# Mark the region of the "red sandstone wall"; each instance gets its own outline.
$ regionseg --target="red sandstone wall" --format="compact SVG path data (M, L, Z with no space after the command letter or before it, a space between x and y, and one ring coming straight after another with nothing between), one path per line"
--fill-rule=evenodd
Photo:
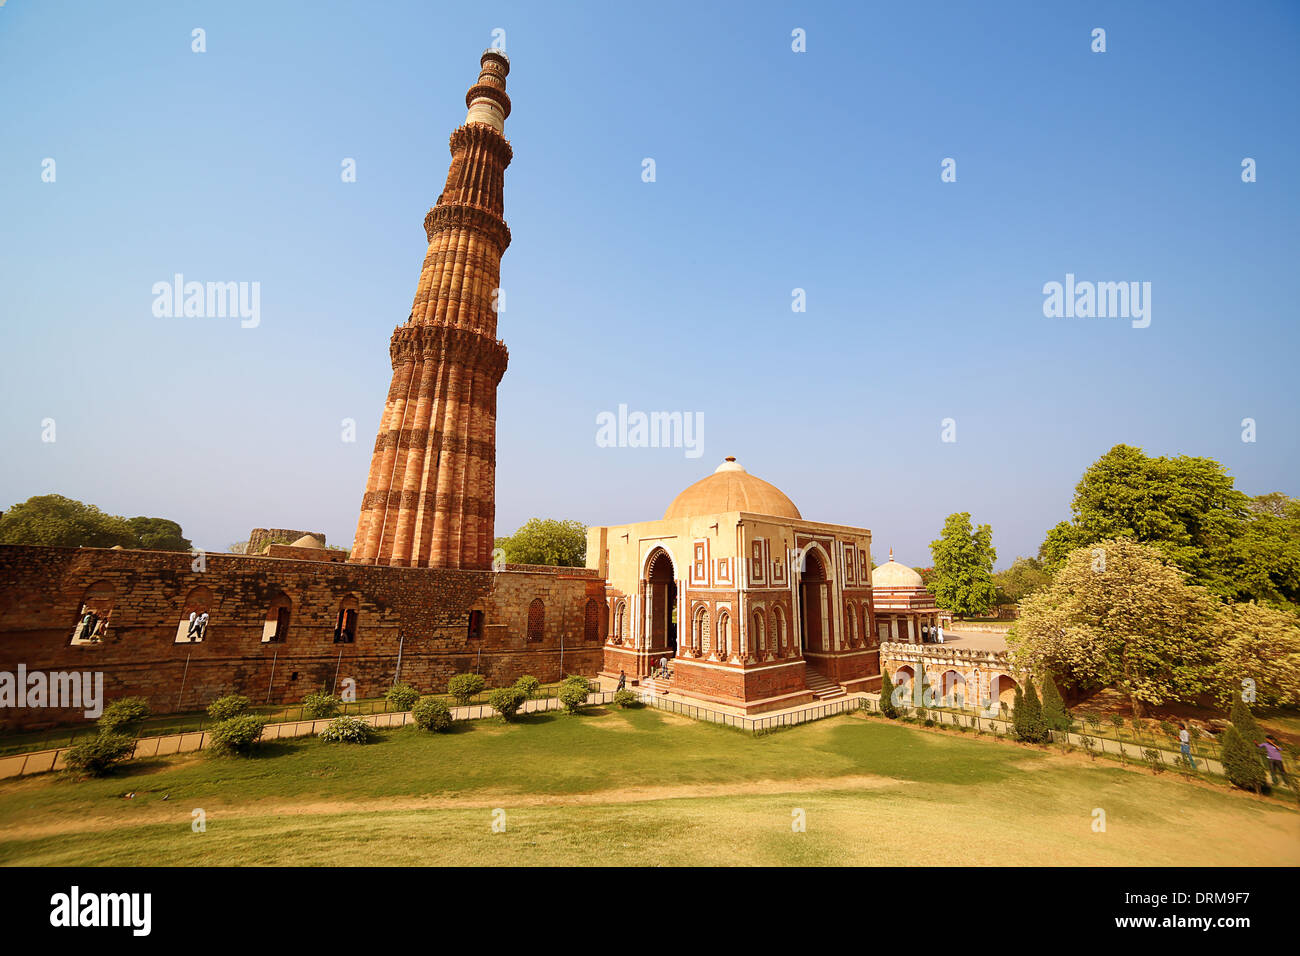
M381 695L393 682L401 637L401 678L423 691L443 691L451 674L464 671L483 672L490 686L507 683L527 672L547 682L571 673L595 675L602 659L602 640L584 638L586 599L603 600L604 583L586 569L507 570L499 572L352 565L237 555L206 555L206 571L193 572L189 553L0 546L0 670L15 673L20 662L30 671L103 671L106 699L136 694L147 697L155 712L199 709L221 694L243 693L256 702L292 702L338 678L354 677L359 697ZM73 646L70 641L85 592L101 581L112 585L117 596L104 643ZM197 645L173 643L188 594L201 585L214 593L206 641ZM282 590L292 600L292 619L284 643L261 643L263 626L272 597ZM6 727L40 727L83 717L79 712L0 709L0 720ZM333 637L340 602L349 595L359 602L356 643L335 645ZM545 626L541 642L526 642L527 607L535 597L545 602ZM468 614L473 609L486 613L482 639L468 639Z

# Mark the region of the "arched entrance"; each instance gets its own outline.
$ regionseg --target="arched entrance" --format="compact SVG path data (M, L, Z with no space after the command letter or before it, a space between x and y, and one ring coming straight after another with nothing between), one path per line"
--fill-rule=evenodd
M657 548L647 560L645 589L646 599L646 648L653 652L661 652L670 657L675 656L677 649L677 589L671 557L663 548Z
M800 618L802 647L805 652L827 652L825 619L826 615L825 598L827 591L827 581L826 568L818 551L812 548L806 555L800 581Z

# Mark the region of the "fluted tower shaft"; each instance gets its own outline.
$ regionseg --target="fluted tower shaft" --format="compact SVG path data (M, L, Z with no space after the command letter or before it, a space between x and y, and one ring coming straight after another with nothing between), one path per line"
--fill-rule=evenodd
M424 221L428 245L410 317L395 329L390 344L393 376L374 449L351 558L354 563L483 569L490 567L494 536L496 393L508 361L508 351L496 335L500 260L511 239L503 217L503 175L513 156L502 130L511 105L505 89L510 64L503 53L491 49L482 55L480 76L466 95L467 121L450 135L451 164L443 191Z

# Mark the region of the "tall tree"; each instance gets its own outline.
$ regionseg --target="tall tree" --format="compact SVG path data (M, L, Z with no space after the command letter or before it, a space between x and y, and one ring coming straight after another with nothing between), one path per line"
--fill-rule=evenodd
M1225 705L1235 700L1239 702L1243 693L1252 689L1256 700L1269 705L1294 706L1300 704L1300 616L1288 610L1252 603L1225 605L1218 615L1210 640L1214 655L1213 684L1217 698Z
M1048 531L1039 555L1050 572L1060 567L1070 552L1106 539L1127 538L1153 545L1191 576L1191 580L1230 600L1255 599L1276 603L1300 601L1300 504L1277 492L1252 499L1238 490L1220 462L1204 457L1150 457L1134 446L1117 445L1091 465L1077 484L1071 507L1073 517Z
M573 567L583 567L586 559L586 526L575 520L564 520L532 518L512 535L497 539L496 546L504 550L507 561L511 563Z
M1068 731L1071 722L1069 712L1065 705L1064 700L1051 674L1047 673L1043 676L1042 687L1042 715L1047 727L1052 730L1061 731Z
M1010 567L993 575L993 581L997 591L996 604L1017 604L1030 594L1042 589L1051 583L1051 575L1036 558L1022 556L1016 558Z
M166 519L140 516L126 520L136 538L135 547L146 550L187 551L193 550L191 541L183 536L182 529L177 522Z
M1026 598L1007 638L1013 660L1037 674L1050 672L1077 688L1118 687L1129 699L1135 714L1141 715L1144 708L1172 699L1189 701L1212 686L1213 635L1223 605L1205 589L1187 584L1187 577L1157 548L1127 540L1106 540L1070 553L1050 587Z
M945 522L940 538L931 543L933 570L928 586L935 596L938 605L960 616L976 616L986 613L993 603L996 593L991 571L997 554L991 543L991 527L985 524L973 529L969 512L951 514Z
M161 518L137 517L129 519L107 514L95 506L59 495L52 494L34 497L15 505L0 518L0 543L68 547L120 547L133 549L188 551L192 547L190 541L183 537L181 526L173 521Z

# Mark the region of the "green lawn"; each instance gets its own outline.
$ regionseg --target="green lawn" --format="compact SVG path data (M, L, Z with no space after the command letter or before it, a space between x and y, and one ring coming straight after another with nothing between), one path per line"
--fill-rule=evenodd
M251 760L187 756L140 762L108 780L74 782L56 775L0 782L0 863L49 865L456 864L995 864L1300 865L1300 811L1290 805L1079 757L894 724L856 714L757 738L650 709L596 710L585 716L534 715L510 726L494 720L464 723L449 735L429 735L410 727L390 732L368 746L327 745L312 739L273 742ZM207 832L191 832L192 809L206 811ZM1093 833L1093 808L1106 811L1107 832ZM505 810L506 832L491 832L494 808ZM807 832L792 833L792 812L804 812Z

